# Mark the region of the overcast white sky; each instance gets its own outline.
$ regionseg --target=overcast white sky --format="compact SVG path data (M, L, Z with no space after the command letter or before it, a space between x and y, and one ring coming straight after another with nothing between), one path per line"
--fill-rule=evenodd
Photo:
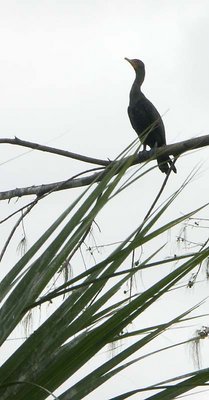
M113 158L136 137L127 116L128 96L135 74L123 57L143 59L146 67L146 76L142 90L163 115L166 128L167 142L171 143L209 133L208 125L209 83L208 77L209 65L209 0L194 0L84 0L28 0L22 1L0 0L0 137L16 137L99 158ZM77 162L6 145L0 145L1 182L0 191L20 187L66 179L88 167ZM157 167L148 178L136 183L133 188L111 207L115 219L109 238L108 217L105 211L99 221L104 231L101 241L109 241L121 238L121 214L125 228L124 237L135 227L135 219L140 220L148 209L164 178ZM201 171L195 180L171 209L171 217L176 217L208 201L209 183L208 148L183 157L177 163L178 174L170 178L164 198L168 197L183 181L194 167L202 163ZM55 195L51 200L44 201L25 222L30 245L79 192L69 191ZM139 386L136 374L128 377L120 391ZM16 205L13 199L9 205L4 201L0 211L1 218L13 210ZM1 264L4 272L17 256L13 249ZM2 245L14 222L10 221L7 227L1 226L0 241ZM128 216L123 212L128 203L130 207ZM20 232L15 239L18 244L21 238ZM27 153L20 158L12 159L23 153ZM108 396L101 390L101 398ZM156 362L152 368L159 368ZM88 400L96 398L92 394ZM18 206L25 201L20 199ZM201 399L208 398L201 395Z

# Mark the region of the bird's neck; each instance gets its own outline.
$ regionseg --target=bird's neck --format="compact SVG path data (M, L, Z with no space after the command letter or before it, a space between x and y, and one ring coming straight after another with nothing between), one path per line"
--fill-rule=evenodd
M141 89L142 84L144 81L145 75L145 71L143 70L144 71L139 70L141 71L136 71L136 74L135 81L140 87Z
M132 86L130 93L130 102L133 104L137 102L140 98L144 96L141 90L141 86L143 81L141 83L137 78L137 76Z

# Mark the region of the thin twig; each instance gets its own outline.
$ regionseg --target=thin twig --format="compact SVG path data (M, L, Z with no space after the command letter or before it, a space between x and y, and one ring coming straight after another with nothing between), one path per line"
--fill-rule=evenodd
M166 185L169 177L171 173L171 168L170 168L167 174L166 175L166 176L162 185L159 192L158 193L155 199L147 213L145 217L144 218L144 222L146 221L154 208L162 193L165 188Z
M11 232L10 233L8 238L0 254L0 263L10 242L17 228L21 222L23 222L24 217L28 214L31 210L39 201L47 196L57 189L55 186L50 192L46 193L41 196L37 196L37 198L33 201L27 205L21 208L0 222L1 223L5 221L17 213L20 212L23 214L21 216L15 224ZM93 169L86 171L83 172L76 175L69 179L73 179L82 174L87 172L96 170L101 169L99 168L93 168ZM23 209L26 208L27 206L27 210L23 213ZM104 168L102 167L101 167L102 170Z
M0 263L2 259L9 244L16 230L20 224L23 220L24 218L31 210L35 205L37 202L37 200L36 200L24 211L21 216L15 224L6 241L2 250L0 254Z
M6 217L2 220L0 220L0 224L4 223L5 222L12 217L22 211L26 208L30 206L30 205L34 203L34 199L33 201L23 206L17 210ZM77 177L90 172L98 170L102 170L105 168L101 167L96 167L98 168L93 168L82 172L77 174L65 181L67 184L68 180L71 180L77 178ZM60 190L55 186L52 190L42 195L37 196L37 198L35 201L37 202L44 198L50 194L54 191Z

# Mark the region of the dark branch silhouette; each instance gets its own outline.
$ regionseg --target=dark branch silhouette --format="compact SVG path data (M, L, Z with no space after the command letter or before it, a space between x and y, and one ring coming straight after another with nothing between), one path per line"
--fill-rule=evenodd
M14 139L4 138L0 139L0 144L9 144L22 146L63 156L79 160L80 161L103 166L102 172L97 172L87 176L78 178L74 177L64 181L56 182L49 184L44 184L22 188L18 188L1 192L0 193L0 200L10 199L14 197L19 197L31 195L41 196L52 191L56 191L85 186L101 180L105 173L105 167L109 168L118 161L102 160L89 157L66 151L26 141L23 141L15 137ZM134 165L153 159L156 159L159 155L167 156L171 155L176 158L188 151L204 147L209 145L209 135L202 136L173 144L160 147L155 152L151 151L145 151L139 152L132 163Z
M66 157L93 164L106 166L111 162L107 160L103 160L90 157L78 154L68 151L55 148L49 146L43 145L36 143L22 140L16 137L14 138L1 138L0 140L0 144L7 144L16 145L29 148L32 149L50 153Z

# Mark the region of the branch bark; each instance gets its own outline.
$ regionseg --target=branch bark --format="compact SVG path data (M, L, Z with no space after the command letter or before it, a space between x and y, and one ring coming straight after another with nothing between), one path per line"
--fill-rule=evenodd
M99 165L107 166L110 162L109 160L105 160L99 159L94 158L78 154L68 151L55 148L49 146L43 145L36 143L22 140L16 137L14 138L1 138L0 140L0 144L7 144L16 145L33 149L58 155L74 159L85 162L94 164Z
M47 184L22 188L18 188L2 192L0 192L0 200L10 199L14 197L18 197L31 195L42 196L42 195L52 191L56 191L85 186L97 181L101 180L105 172L105 167L109 166L118 161L102 160L81 155L64 150L57 149L31 142L21 140L16 137L13 139L4 138L0 139L0 144L6 144L18 145L31 148L36 150L48 152L59 155L98 165L104 166L104 170L90 175L86 177L76 178L71 178L67 181L63 181ZM203 136L176 143L168 145L158 148L154 154L152 150L151 151L139 152L132 164L133 165L147 161L151 159L155 159L159 154L170 155L177 157L190 150L204 147L209 145L209 135Z

